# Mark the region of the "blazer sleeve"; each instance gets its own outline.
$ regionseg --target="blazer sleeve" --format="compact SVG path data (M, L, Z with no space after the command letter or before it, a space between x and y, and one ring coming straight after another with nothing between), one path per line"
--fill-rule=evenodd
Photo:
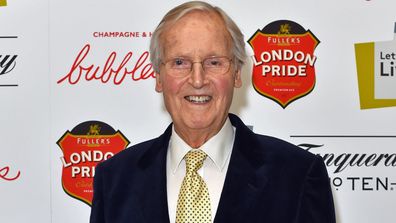
M296 223L335 223L336 221L334 205L330 182L326 168L322 159L320 156L316 156L316 158L310 167L305 179L304 184L304 188L302 192L301 199L299 215Z
M100 163L95 169L95 173L93 187L93 199L91 208L90 223L105 223L104 211L103 192L103 176L102 171Z

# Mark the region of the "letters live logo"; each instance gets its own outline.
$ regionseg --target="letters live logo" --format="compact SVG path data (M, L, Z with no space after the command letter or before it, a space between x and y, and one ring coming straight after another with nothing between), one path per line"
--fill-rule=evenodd
M284 108L294 101L310 93L314 88L316 80L314 66L317 58L314 54L314 50L320 41L316 38L310 30L306 30L300 25L292 21L286 20L280 20L270 23L261 30L257 30L248 41L254 52L252 57L253 67L252 82L255 90L260 94L274 101Z
M393 40L372 42L358 43L355 44L355 54L359 89L360 103L360 109L372 109L390 107L396 106L396 22L394 28L394 36Z
M62 149L63 155L61 159L63 165L62 174L62 186L65 192L72 197L77 199L89 205L92 205L93 191L93 179L95 172L95 168L97 164L113 156L127 147L130 143L126 137L119 131L115 131L111 126L103 122L97 121L88 121L80 124L73 128L72 131L67 131L57 142L58 146Z

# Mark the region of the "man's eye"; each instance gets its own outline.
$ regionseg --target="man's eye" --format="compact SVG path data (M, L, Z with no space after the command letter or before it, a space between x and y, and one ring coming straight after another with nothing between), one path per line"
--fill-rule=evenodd
M191 62L189 60L181 58L176 58L170 61L170 66L175 69L189 69L191 65Z
M184 64L184 60L182 59L175 59L174 61L174 65L179 66Z
M216 66L221 65L220 61L214 60L212 62L211 60L211 65L212 65Z
M208 59L208 61L206 63L207 66L212 67L217 67L222 66L222 62L221 60L217 58L212 58L214 59Z

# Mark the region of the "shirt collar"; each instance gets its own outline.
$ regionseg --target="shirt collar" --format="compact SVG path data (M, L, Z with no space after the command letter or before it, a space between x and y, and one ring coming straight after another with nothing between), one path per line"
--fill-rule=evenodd
M207 154L211 161L215 164L219 171L223 171L225 165L227 160L231 153L235 135L235 130L230 121L228 117L221 130L214 136L202 145L199 149L203 150ZM170 166L173 173L175 173L187 152L193 149L175 132L174 128L172 128L172 134L170 140L169 146L170 160Z

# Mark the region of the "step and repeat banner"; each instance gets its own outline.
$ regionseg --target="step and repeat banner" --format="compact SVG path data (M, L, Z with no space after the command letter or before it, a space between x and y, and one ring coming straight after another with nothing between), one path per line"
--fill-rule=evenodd
M31 222L53 223L88 222L92 197L92 181L97 164L134 144L156 137L163 132L171 120L164 107L161 94L154 92L155 76L149 57L148 47L152 32L164 14L183 1L78 0L58 1L0 0L0 222L20 223ZM334 196L338 223L391 223L395 221L396 199L396 23L396 1L341 0L318 2L313 0L249 1L214 1L207 1L221 7L234 19L244 34L249 58L243 70L243 87L236 91L231 111L237 114L257 133L279 137L315 154L322 156L328 169Z

